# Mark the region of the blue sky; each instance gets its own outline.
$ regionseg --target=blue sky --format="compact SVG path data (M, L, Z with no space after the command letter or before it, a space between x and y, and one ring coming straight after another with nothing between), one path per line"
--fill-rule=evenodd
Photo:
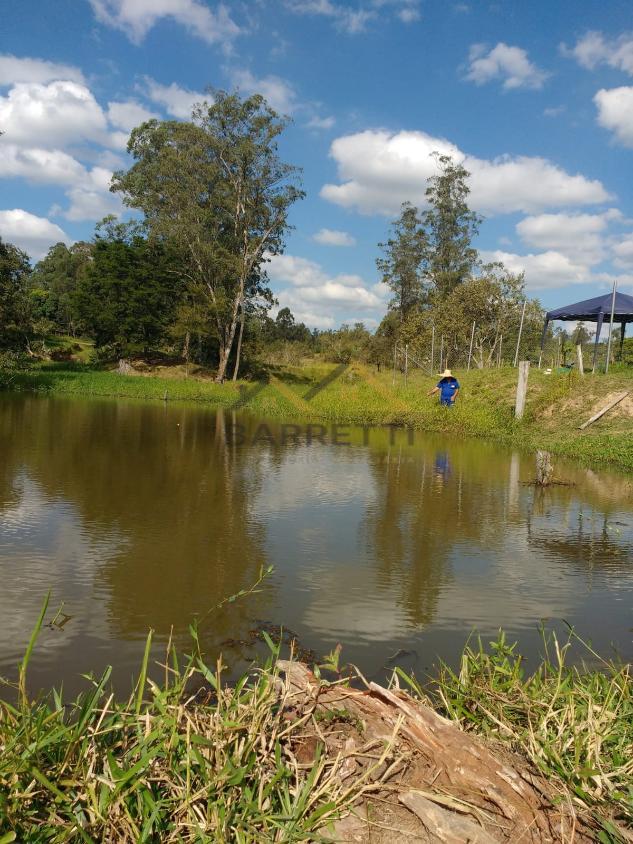
M107 187L113 169L126 166L125 142L130 128L150 116L184 118L207 86L263 93L274 106L294 119L281 144L285 159L302 167L307 198L293 209L286 253L270 264L270 275L279 301L312 326L327 327L358 319L373 327L384 312L388 296L375 271L377 247L404 199L422 204L426 178L433 173L432 151L449 151L472 172L471 205L486 216L477 245L489 258L502 259L511 270L525 270L528 291L550 307L599 294L617 277L623 290L633 291L633 201L631 183L633 152L633 20L629 1L435 2L428 0L264 0L222 4L200 0L5 0L0 35L0 214L0 234L39 258L53 242L90 238L96 220L121 208Z

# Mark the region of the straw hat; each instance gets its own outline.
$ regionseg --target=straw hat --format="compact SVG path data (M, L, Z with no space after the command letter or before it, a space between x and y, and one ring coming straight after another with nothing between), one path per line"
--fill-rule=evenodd
M452 371L449 369L445 369L445 371L439 375L443 378L448 377L452 377Z

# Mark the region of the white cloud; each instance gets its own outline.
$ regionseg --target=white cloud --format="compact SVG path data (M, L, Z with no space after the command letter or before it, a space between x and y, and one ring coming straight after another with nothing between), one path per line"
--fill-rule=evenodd
M366 312L365 321L372 321L375 315L380 315L384 311L385 301L379 294L377 288L369 289L360 276L353 274L344 274L330 275L317 263L304 258L290 255L271 256L267 268L270 279L276 285L287 283L292 287L275 291L281 305L290 307L296 318L311 326L326 328L349 320L348 316L351 306L356 311Z
M169 85L162 85L147 75L144 79L145 86L143 90L145 95L152 101L166 109L168 114L178 119L190 119L194 104L207 100L211 100L210 96L206 95L201 92L190 90L173 83Z
M607 257L607 246L605 235L610 222L621 218L621 213L615 208L601 214L545 214L526 217L516 225L516 231L528 247L547 250L554 250L566 256L571 260L591 265L599 263Z
M68 203L65 210L54 204L55 213L73 221L98 219L108 213L121 213L121 200L109 191L112 168L122 163L106 148L114 144L125 146L128 135L127 129L153 114L135 101L110 102L107 115L85 85L71 80L57 80L49 83L31 82L17 82L5 96L0 96L0 127L7 131L0 144L0 178L18 178L36 185L58 185L64 189ZM67 146L77 148L82 159L97 163L90 167L65 150Z
M10 144L0 144L0 178L21 178L33 184L49 184L62 186L71 204L66 211L58 211L69 220L96 220L110 213L120 213L122 207L119 198L109 192L112 169L96 165L90 170L70 155L60 150L51 150L36 148L24 148Z
M421 14L419 8L420 3L419 0L372 0L372 6L379 9L385 7L392 7L397 18L402 22L406 24L413 23L421 18Z
M499 42L496 46L487 51L486 45L476 44L471 47L469 55L469 68L466 79L481 85L496 79L503 79L503 88L507 90L522 88L540 89L549 75L531 62L526 51L518 47Z
M122 209L122 204L119 196L111 193L109 189L112 173L109 169L95 166L82 181L65 192L70 202L68 209L62 213L65 218L72 221L98 220L109 214L121 215Z
M392 9L396 18L406 24L412 23L420 19L419 0L371 0L365 3L361 3L355 8L350 8L348 4L342 2L338 3L331 0L285 0L286 7L291 11L297 14L320 16L331 19L337 29L353 36L364 32L371 21L378 19L382 10Z
M84 79L82 72L77 68L67 65L39 59L26 57L20 58L10 54L0 54L0 86L7 86L19 83L46 83L60 79L83 83Z
M633 147L633 86L624 86L612 89L600 89L593 98L598 110L598 123L605 128L611 130L620 143L628 147Z
M514 157L504 156L489 160L468 156L447 140L416 131L389 132L385 130L367 130L363 132L336 138L331 145L330 154L337 163L340 184L326 184L321 191L321 197L347 208L354 208L362 213L392 215L398 211L402 202L410 201L424 206L427 179L436 173L436 164L431 154L435 151L452 156L455 161L463 164L471 174L471 204L475 209L488 213L537 212L550 208L579 206L607 202L610 196L601 183L578 174L571 175L547 159L523 156Z
M142 123L152 119L158 119L159 116L155 113L150 111L134 100L119 102L109 102L107 115L111 124L127 133Z
M6 97L0 97L0 126L6 133L5 141L27 145L51 147L62 147L68 144L77 144L83 141L95 141L103 143L107 141L107 123L105 114L89 89L84 85L70 81L55 81L48 84L34 83L18 83L11 89Z
M182 25L192 34L209 43L229 42L239 34L240 29L231 18L225 5L219 5L216 11L212 11L207 4L198 0L89 0L97 19L103 23L123 31L133 43L140 44L149 30L162 18L169 18Z
M291 11L298 14L306 14L327 17L333 20L337 28L349 34L358 34L365 30L368 22L377 15L375 11L363 8L351 9L342 4L335 3L330 0L286 0L286 7Z
M488 252L483 252L482 257L489 261L500 261L513 273L525 272L526 288L531 291L563 287L573 284L590 282L595 280L591 275L589 267L584 263L572 260L567 256L554 250L549 250L543 253L520 255L499 250Z
M31 148L0 142L0 178L22 178L33 184L48 184L71 185L85 177L85 168L72 156L60 150L50 150L38 148Z
M547 117L558 117L566 111L566 106L562 105L552 107L546 107L543 112L543 115Z
M613 244L613 251L615 258L615 264L620 267L628 267L633 266L633 232L621 238Z
M317 116L314 116L305 124L306 128L321 130L330 130L335 124L335 118L331 116L321 118Z
M354 237L347 232L322 228L313 236L313 240L321 244L325 245L341 247L350 247L356 245L356 241Z
M233 85L246 95L261 94L273 109L285 114L291 113L295 106L296 97L294 89L289 82L275 75L270 75L258 78L253 75L250 70L236 68L229 71Z
M57 242L63 242L68 244L72 241L65 232L56 224L45 218L37 216L21 209L0 210L0 234L2 238L16 245L28 253L31 258L38 259L44 255L50 246Z
M412 23L420 20L421 16L420 10L412 6L407 6L399 11L397 15L403 23Z
M589 31L583 37L579 38L574 48L569 48L564 44L560 45L563 54L576 59L580 65L588 69L593 69L600 64L605 64L615 69L621 70L633 76L633 33L623 34L617 38L607 39L600 31Z

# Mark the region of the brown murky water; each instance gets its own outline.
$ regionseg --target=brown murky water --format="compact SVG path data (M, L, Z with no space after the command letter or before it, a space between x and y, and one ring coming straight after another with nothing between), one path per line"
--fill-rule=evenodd
M538 651L540 619L561 630L568 621L602 653L633 659L633 486L630 478L557 463L557 475L574 484L538 490L528 484L534 474L533 459L481 441L455 442L388 429L282 427L279 423L185 406L3 394L0 403L0 675L13 677L45 593L52 589L51 607L71 616L62 629L44 628L32 665L31 684L79 687L78 675L114 663L116 682L126 684L139 662L147 629L155 629L157 656L171 631L185 650L190 620L254 581L261 565L274 565L274 572L260 593L211 615L201 627L201 637L210 657L222 650L228 663L253 656L251 647L223 641L244 638L261 620L283 625L297 633L303 646L323 655L340 641L346 657L370 676L379 676L395 661L421 674L441 658L454 662L473 629L488 637L503 626L531 657Z

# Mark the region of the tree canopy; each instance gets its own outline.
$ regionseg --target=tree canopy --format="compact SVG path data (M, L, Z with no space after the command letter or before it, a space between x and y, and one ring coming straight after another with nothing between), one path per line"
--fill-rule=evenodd
M238 95L216 90L211 101L195 107L191 123L151 120L132 131L127 149L136 162L128 171L114 174L112 190L121 192L127 205L142 211L151 237L175 242L182 247L182 273L212 326L218 346L217 380L223 381L246 301L269 295L263 266L267 256L283 251L289 207L304 195L297 183L299 171L279 158L277 140L287 124L258 94L243 100Z

